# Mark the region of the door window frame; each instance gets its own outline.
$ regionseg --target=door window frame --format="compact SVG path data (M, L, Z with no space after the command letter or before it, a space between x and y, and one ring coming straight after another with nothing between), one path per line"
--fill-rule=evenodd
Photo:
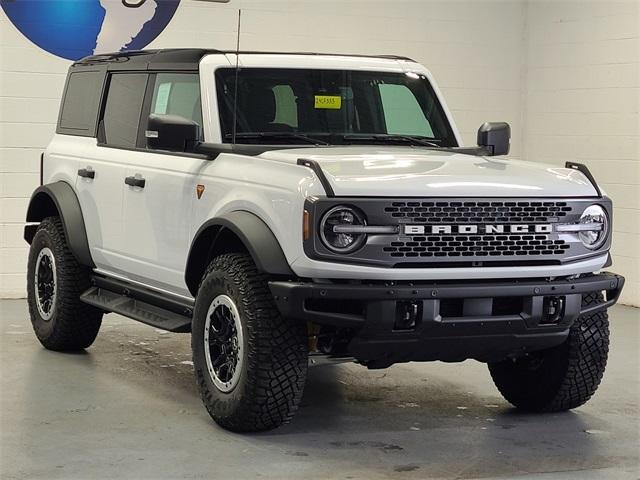
M149 116L151 111L155 82L157 75L162 73L175 74L193 74L198 75L200 84L201 100L202 103L202 81L198 70L165 70L143 71L138 70L122 71L118 70L113 72L107 72L100 104L96 137L97 139L97 146L107 148L113 148L123 150L134 151L202 159L209 158L205 154L148 149L146 145L146 138L145 133ZM137 128L136 145L131 147L112 145L106 143L103 120L106 107L111 79L115 75L122 75L124 74L146 74L147 78L144 95ZM203 130L205 125L200 125Z
M142 74L147 76L145 89L142 106L142 110L143 112L147 94L149 82L149 74L145 71L133 70L131 71L124 71L108 72L105 81L102 98L100 104L97 131L96 137L98 146L103 147L114 148L126 150L136 150L138 147L140 136L140 116L138 119L136 138L136 143L134 147L129 147L125 146L108 144L106 140L106 134L104 124L104 117L106 110L107 103L110 93L111 82L114 75Z

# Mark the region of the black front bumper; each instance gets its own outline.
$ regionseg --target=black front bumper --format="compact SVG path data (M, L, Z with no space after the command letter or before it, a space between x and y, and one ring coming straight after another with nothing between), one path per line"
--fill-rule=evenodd
M317 324L345 328L354 333L348 347L349 354L371 366L383 367L397 362L434 360L459 361L469 358L490 361L558 345L564 341L573 322L579 315L607 308L616 302L624 284L624 277L610 273L602 273L579 278L546 281L542 279L489 281L389 283L323 283L274 281L269 284L277 306L283 316ZM583 293L606 291L605 302L587 307L582 305ZM550 315L551 305L556 306L554 315ZM410 326L405 320L411 316Z

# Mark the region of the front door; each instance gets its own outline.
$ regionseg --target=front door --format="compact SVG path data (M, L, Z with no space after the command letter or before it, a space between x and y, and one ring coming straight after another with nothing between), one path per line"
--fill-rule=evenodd
M124 239L127 251L127 270L131 279L176 293L189 295L184 278L184 271L190 244L191 205L197 194L197 173L209 162L190 156L140 149L129 154L126 175L128 182L124 187ZM145 120L150 113L178 115L193 120L202 125L202 119L198 73L159 73L151 75L147 92L146 108L142 115L141 130L145 129Z

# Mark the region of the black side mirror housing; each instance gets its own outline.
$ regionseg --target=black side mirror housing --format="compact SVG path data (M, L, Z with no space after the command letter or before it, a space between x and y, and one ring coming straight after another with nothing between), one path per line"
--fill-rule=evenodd
M491 156L504 155L509 154L510 144L510 137L511 133L509 124L504 122L486 122L478 129L477 138L477 145L487 150L487 155Z
M200 125L193 121L177 115L163 114L151 114L148 119L147 128L145 135L148 147L154 149L185 152L186 151L192 151L200 138Z

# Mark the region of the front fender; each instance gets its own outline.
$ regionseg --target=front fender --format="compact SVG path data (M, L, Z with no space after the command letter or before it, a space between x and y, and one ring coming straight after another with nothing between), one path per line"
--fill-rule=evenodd
M202 225L196 233L189 251L185 273L185 281L192 294L196 294L199 282L212 256L212 251L233 251L233 245L226 248L216 248L217 242L222 242L231 238L237 238L251 256L258 270L273 275L293 277L295 276L276 237L266 223L254 214L246 211L232 211L209 220ZM233 235L225 235L229 231Z

